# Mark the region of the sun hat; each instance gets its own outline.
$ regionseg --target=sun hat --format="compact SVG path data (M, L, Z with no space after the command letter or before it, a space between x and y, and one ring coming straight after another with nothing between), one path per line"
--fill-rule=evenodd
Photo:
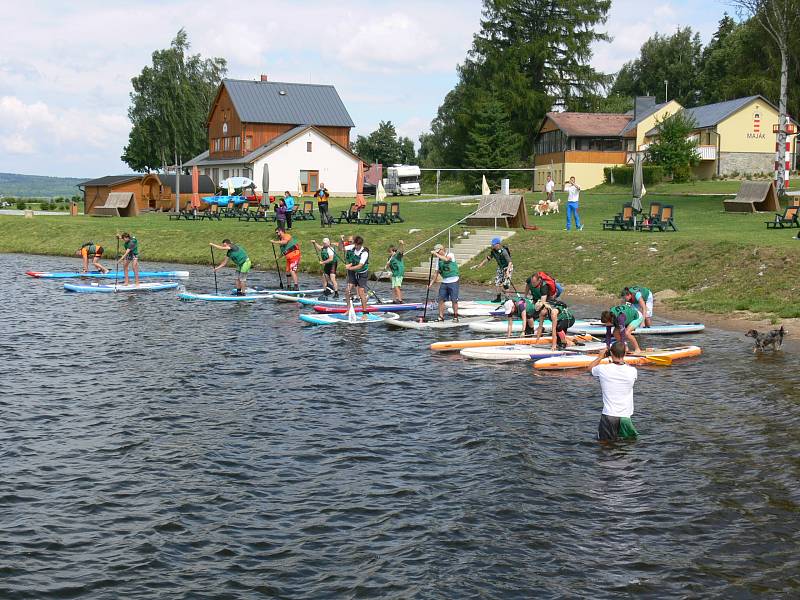
M496 237L491 240L491 244L493 245L497 245L501 243L501 238L497 237Z
M514 301L509 299L504 304L504 309L505 315L511 315L514 311L515 305Z

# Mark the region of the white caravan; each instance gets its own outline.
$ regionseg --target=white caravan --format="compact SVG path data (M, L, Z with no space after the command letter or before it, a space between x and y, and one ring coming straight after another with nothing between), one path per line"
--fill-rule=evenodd
M419 166L407 165L394 165L387 168L387 177L384 181L384 186L387 193L394 195L421 195L420 179L421 173Z

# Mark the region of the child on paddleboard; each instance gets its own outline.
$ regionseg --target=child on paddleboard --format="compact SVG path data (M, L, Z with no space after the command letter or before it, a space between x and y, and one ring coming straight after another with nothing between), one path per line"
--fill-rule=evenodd
M323 238L321 247L314 239L310 241L319 252L319 263L323 269L323 273L322 277L323 283L323 300L332 293L334 299L339 299L338 285L336 277L336 273L338 265L338 257L332 246L329 238Z
M247 274L251 268L252 264L244 248L232 243L230 239L224 239L221 246L210 242L211 247L226 251L226 255L220 264L214 267L214 272L222 269L227 263L229 259L235 264L236 272L236 278L235 283L237 291L236 296L244 296L246 293L246 288Z
M122 262L124 270L124 285L129 285L129 272L128 268L131 264L134 275L134 285L139 286L139 251L138 240L129 233L126 232L116 237L123 241L124 252L117 262Z
M636 367L625 364L626 347L624 343L617 341L608 349L594 360L589 367L592 375L599 380L602 392L603 408L598 429L598 439L602 442L610 442L620 440L632 440L637 438L638 434L632 422L631 417L634 411L633 388L638 375ZM611 359L607 363L603 362L606 358Z
M384 268L389 270L391 274L391 284L394 304L401 304L403 301L401 288L403 281L405 269L404 258L405 245L403 240L399 240L397 246L393 245L389 247L389 258Z
M102 273L107 273L110 271L99 262L104 253L104 248L100 245L90 241L83 244L76 253L77 255L82 257L83 263L82 273L88 272L88 259L91 254L92 258L92 265Z

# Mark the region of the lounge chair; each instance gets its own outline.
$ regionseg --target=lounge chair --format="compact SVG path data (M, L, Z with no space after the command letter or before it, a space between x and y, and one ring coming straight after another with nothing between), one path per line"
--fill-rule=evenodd
M663 232L670 230L677 231L677 228L674 221L674 205L662 205L658 215L650 217L648 224L642 224L640 231L652 231L657 230Z
M389 213L388 218L391 223L399 222L401 223L405 221L400 214L400 202L392 202L389 206Z
M314 201L305 200L303 203L302 210L297 210L293 211L293 219L299 221L311 220L315 220L315 216L313 210Z
M357 223L359 218L355 203L352 203L347 211L341 211L341 215L337 218L333 219L338 225L344 222L351 223Z
M776 228L793 227L800 227L800 218L798 214L800 211L800 206L790 206L785 209L783 214L777 213L776 212L774 220L766 222L767 228L778 229Z
M602 230L614 230L618 229L625 231L632 230L635 225L634 213L631 202L623 204L622 212L617 214L611 219L604 219L602 226Z
M208 219L211 220L215 219L219 221L221 220L220 207L216 204L211 204L208 209L200 213L199 219L202 220Z
M357 223L366 225L373 224L388 224L389 222L387 218L388 205L385 203L373 203L371 210L362 217L358 219Z

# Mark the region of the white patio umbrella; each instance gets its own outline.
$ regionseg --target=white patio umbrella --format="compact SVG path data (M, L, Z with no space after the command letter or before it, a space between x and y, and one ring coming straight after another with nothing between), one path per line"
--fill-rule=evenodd
M384 202L387 196L387 194L381 180L379 180L377 184L376 191L376 202Z
M268 164L264 163L262 179L262 197L261 206L269 206L269 171Z
M481 187L482 191L482 195L490 195L491 193L489 186L486 179L485 175L483 175L482 178L482 185Z

